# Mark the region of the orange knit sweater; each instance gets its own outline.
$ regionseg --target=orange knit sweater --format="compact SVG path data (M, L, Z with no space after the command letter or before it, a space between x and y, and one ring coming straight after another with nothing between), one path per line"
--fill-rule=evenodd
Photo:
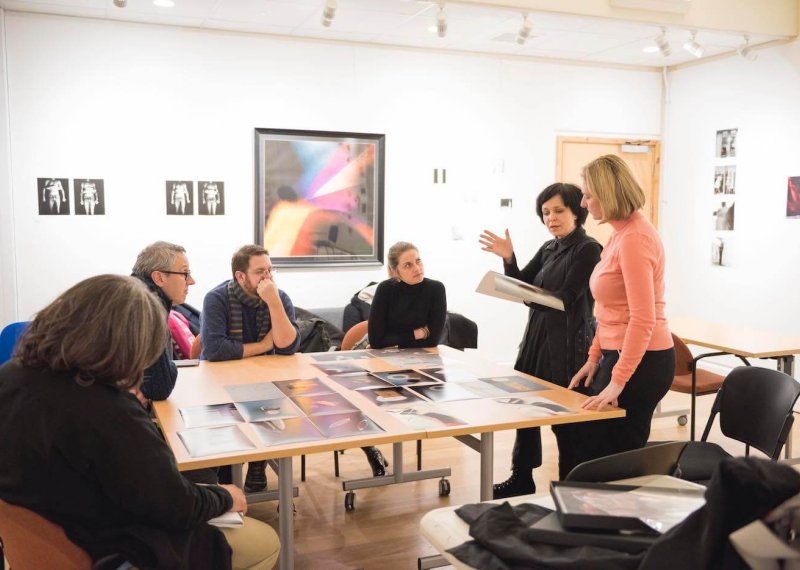
M600 261L594 270L590 279L590 289L596 301L596 314L598 321L598 329L589 352L589 361L600 362L601 350L620 350L620 357L612 372L612 381L623 386L636 369L646 350L664 350L672 347L673 343L664 312L664 277L665 257L662 243L656 230L639 210L625 220L609 222L615 230L602 253Z

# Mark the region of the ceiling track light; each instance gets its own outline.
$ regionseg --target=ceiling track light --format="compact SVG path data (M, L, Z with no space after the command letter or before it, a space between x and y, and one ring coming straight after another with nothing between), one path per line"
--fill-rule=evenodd
M440 38L444 38L447 34L447 27L448 29L447 18L445 8L445 4L443 1L439 3L439 8L437 14L436 20L436 24L437 36Z
M748 35L743 35L744 43L736 49L737 54L743 58L748 61L755 61L758 56L753 47L748 44L750 39Z
M335 17L338 4L337 0L326 0L323 10L321 20L322 25L326 27L330 27L332 22Z
M655 43L663 57L667 57L671 55L671 48L666 38L666 29L661 27L661 32L654 40Z
M516 38L516 43L520 45L524 45L530 36L533 24L530 20L527 13L523 13L523 22L522 26L519 31Z
M693 56L696 58L701 58L705 52L705 48L699 44L696 40L696 31L691 31L689 40L683 44L683 48Z

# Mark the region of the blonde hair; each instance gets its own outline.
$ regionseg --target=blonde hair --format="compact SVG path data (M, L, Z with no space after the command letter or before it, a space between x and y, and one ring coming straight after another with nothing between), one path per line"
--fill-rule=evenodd
M167 336L167 315L160 302L139 279L113 275L100 275L84 280L66 291L38 314L22 336L14 357L15 362L25 367L58 371L75 371L78 384L87 385L95 382L114 386L123 390L138 386L142 382L144 370L154 362L165 348Z
M614 155L606 155L598 158L586 165L583 169L583 176L591 193L601 206L603 211L603 221L626 219L645 205L645 194L628 167L623 160Z
M387 253L387 269L390 277L396 277L396 271L399 264L399 259L401 255L407 251L412 250L418 251L418 248L411 242L400 241L390 247Z

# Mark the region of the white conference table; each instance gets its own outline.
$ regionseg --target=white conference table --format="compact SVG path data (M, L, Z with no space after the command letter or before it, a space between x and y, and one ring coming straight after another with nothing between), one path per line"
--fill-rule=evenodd
M422 559L420 568L434 568L447 565L451 565L460 570L475 570L474 568L460 561L446 551L472 539L469 533L469 525L454 512L462 505L439 508L431 511L424 515L420 522L421 533L441 555ZM619 484L649 486L667 488L706 489L701 485L664 475L650 475L614 482ZM553 499L549 493L538 493L505 499L489 501L490 503L499 504L508 501L512 506L524 503L532 503L555 510Z
M482 399L435 403L436 407L452 413L466 424L430 429L412 429L385 410L357 392L342 387L314 366L313 354L297 354L290 356L265 356L225 362L201 362L199 366L181 369L175 389L168 400L154 403L154 409L168 444L174 452L179 470L188 470L262 460L276 460L278 467L279 534L281 541L280 569L286 570L294 567L293 475L292 458L300 455L373 445L393 443L395 451L394 468L401 466L396 459L401 442L438 437L454 437L480 453L480 496L482 500L491 499L493 467L493 435L495 431L564 423L572 423L624 417L625 411L609 407L601 411L588 411L580 409L584 396L536 378L519 373L509 368L484 362L474 355L442 346L438 351L449 367L454 364L481 377L509 375L524 376L544 388L531 394L576 410L573 414L530 418L506 414L502 405ZM224 386L282 380L316 378L321 379L331 390L340 394L383 428L383 432L351 437L323 439L292 444L266 446L260 442L252 425L245 423L237 424L254 447L249 450L192 458L177 433L186 429L180 413L180 408L232 402ZM397 370L403 367L379 358L357 360L359 367L376 372ZM405 366L405 368L425 368L432 365Z

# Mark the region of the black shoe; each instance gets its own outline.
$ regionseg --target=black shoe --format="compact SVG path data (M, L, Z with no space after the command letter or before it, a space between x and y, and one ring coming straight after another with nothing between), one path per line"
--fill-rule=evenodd
M386 475L385 467L388 467L388 462L377 447L371 446L362 448L368 460L368 462L372 470L374 477L381 477Z
M248 469L244 485L244 491L248 493L263 491L267 487L266 468L266 461L257 461L248 463Z
M536 487L532 477L532 473L530 469L525 470L517 467L512 467L512 474L510 478L501 483L493 485L493 499L502 499L515 496L535 493Z

